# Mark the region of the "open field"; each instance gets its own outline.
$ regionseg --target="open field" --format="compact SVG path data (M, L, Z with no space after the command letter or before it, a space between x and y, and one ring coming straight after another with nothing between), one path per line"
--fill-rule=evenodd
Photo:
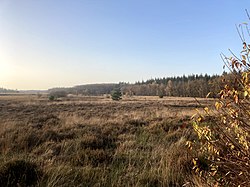
M58 101L48 101L46 94L39 97L35 95L1 95L0 100L0 176L0 183L12 186L16 183L20 186L34 185L39 186L183 186L196 186L201 185L201 181L193 175L191 163L192 158L185 145L185 141L196 139L191 127L190 117L194 114L195 110L213 104L212 100L204 99L199 99L200 105L192 98L166 98L161 99L157 97L126 97L117 102L105 97L68 97ZM12 170L21 172L24 176L20 182L10 178ZM28 172L29 169L37 172Z

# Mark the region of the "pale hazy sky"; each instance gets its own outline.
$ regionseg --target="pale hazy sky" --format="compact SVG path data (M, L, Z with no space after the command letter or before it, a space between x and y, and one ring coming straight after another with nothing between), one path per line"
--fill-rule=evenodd
M223 64L219 55L222 51L228 54L227 49L230 48L238 53L241 46L241 42L236 32L235 25L247 21L245 9L250 9L250 0L158 0L44 0L0 0L0 87L16 89L44 89L61 86L71 86L89 83L102 83L123 81L128 82L133 82L144 79L196 73L221 74Z

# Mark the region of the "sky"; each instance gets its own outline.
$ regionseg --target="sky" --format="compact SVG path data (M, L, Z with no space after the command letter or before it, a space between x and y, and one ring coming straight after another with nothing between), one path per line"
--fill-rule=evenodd
M73 0L0 0L0 87L23 90L32 89L46 89L54 87L68 87L76 85L95 83L102 83L133 82L154 78L195 74L221 74L223 70L223 63L220 57L220 52L230 56L228 49L232 50L239 55L242 43L237 33L235 25L248 21L245 10L250 8L250 0L208 0L204 1L198 0Z

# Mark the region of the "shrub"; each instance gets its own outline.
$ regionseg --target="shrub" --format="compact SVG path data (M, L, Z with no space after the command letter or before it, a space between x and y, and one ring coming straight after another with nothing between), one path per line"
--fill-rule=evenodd
M122 99L121 96L122 96L121 89L119 88L114 89L111 93L111 97L113 101L114 100L117 101Z
M163 98L166 94L165 95L165 90L164 89L160 89L157 91L157 96L158 94L159 98ZM161 86L160 85L160 87L161 87Z
M55 100L55 96L51 95L50 94L49 99L50 101L54 101Z
M164 96L164 94L159 94L159 98L163 98Z
M196 117L193 126L200 140L198 145L201 154L205 155L202 160L198 158L193 159L194 169L208 181L211 183L221 184L223 186L248 186L250 183L250 115L250 107L250 62L249 58L250 50L250 46L243 39L243 50L241 53L241 57L237 57L233 54L229 57L222 55L225 64L230 70L230 75L235 78L228 80L224 78L224 88L219 92L220 96L219 100L215 102L215 107L217 119L211 123L204 123L204 116L200 114ZM207 115L211 115L214 112L205 107L205 111ZM199 166L205 160L207 165L205 169Z
M67 92L65 91L54 91L50 93L49 96L50 97L54 97L54 99L53 100L57 98L60 98L67 97Z

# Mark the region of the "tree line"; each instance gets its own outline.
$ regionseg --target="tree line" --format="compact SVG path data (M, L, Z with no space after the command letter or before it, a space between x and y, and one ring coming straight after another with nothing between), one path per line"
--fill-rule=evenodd
M125 85L123 88L123 93L129 95L152 96L163 96L161 95L167 96L190 97L206 97L209 92L211 97L215 97L219 91L222 87L222 82L224 78L229 76L225 71L222 76L216 75L211 76L206 74L204 75L200 74L200 75L179 76L175 77L160 78L150 79L146 81L136 82L135 84Z
M97 84L81 85L69 88L53 88L47 91L51 93L56 92L63 92L66 94L95 95L99 95L110 94L114 90L118 88L120 89L123 95L132 96L157 96L161 97L165 96L188 97L206 97L209 92L211 97L216 97L218 93L222 88L222 83L224 79L230 77L230 74L225 72L221 75L197 75L182 76L172 77L168 77L151 79L144 81L139 81L133 84L124 82L121 82L117 84Z
M18 91L16 90L8 89L4 88L0 88L0 93L18 93Z

